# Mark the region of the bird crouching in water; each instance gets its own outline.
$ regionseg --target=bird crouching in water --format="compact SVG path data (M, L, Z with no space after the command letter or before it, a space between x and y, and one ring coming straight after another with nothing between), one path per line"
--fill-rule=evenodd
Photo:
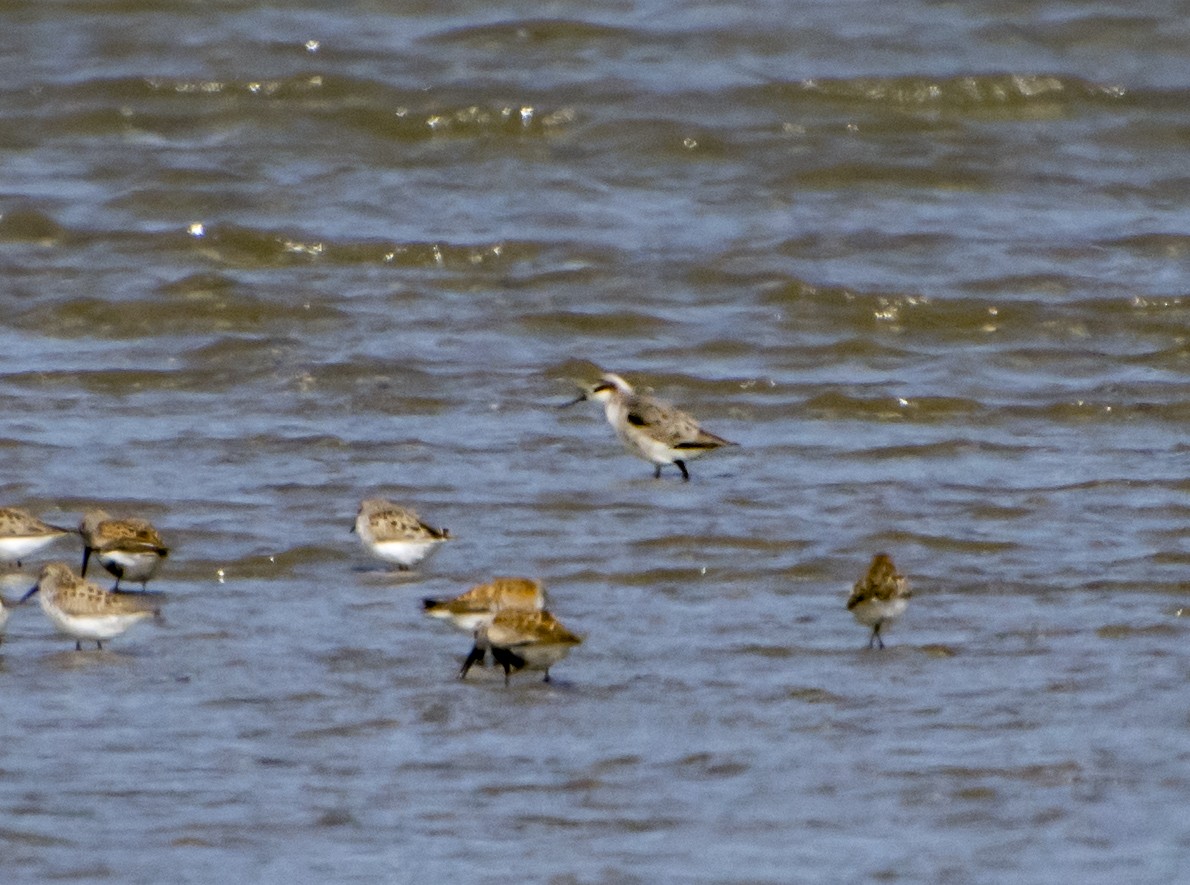
M890 556L885 553L878 553L874 557L866 575L856 583L847 603L847 608L859 623L873 628L867 647L884 649L884 643L881 637L881 627L897 619L906 611L911 594L907 579L897 571Z
M93 553L106 570L117 578L112 592L119 592L121 580L140 581L143 589L147 589L147 581L155 575L169 552L158 532L149 521L141 518L113 518L103 510L92 510L85 514L79 528L85 546L80 574L84 578Z
M544 671L544 682L550 682L549 668L568 655L571 650L582 642L581 638L566 628L548 611L528 611L506 610L498 613L489 621L480 625L475 633L475 645L462 666L459 678L464 678L472 665L483 660L485 651L490 650L496 663L503 667L507 685L512 673L522 670Z
M484 623L491 620L497 613L507 610L528 611L541 611L545 606L545 592L542 583L533 579L517 577L498 577L485 584L476 585L464 593L450 599L443 600L428 598L423 600L424 614L428 617L445 621L459 629L472 633Z
M680 470L683 481L691 479L685 462L719 448L737 444L704 430L692 416L659 399L635 392L634 388L619 375L606 372L600 381L566 406L587 400L594 400L603 404L607 420L626 449L632 454L653 464L655 478L660 478L662 466L673 464Z

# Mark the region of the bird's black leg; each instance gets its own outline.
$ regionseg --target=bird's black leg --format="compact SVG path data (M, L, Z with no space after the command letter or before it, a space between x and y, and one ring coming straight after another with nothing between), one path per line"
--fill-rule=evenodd
M544 683L548 683L551 681L548 669L548 667L545 671L543 681Z
M96 640L97 644L97 650L101 650L103 649L102 642L101 640Z
M80 571L80 576L85 577L92 549L91 547L85 545L82 563Z
M477 643L472 649L462 666L459 676L460 679L465 678L472 665L476 663L482 663L485 656L485 652Z
M661 464L655 465L654 476L655 479L660 479L661 475Z
M525 666L525 660L518 655L506 649L492 647L492 655L495 661L503 667L505 675L505 685L509 684L511 672L514 670L519 670Z
M690 480L690 476L686 466L683 460L678 459L673 462L680 469L683 481L687 482Z
M877 622L874 627L872 637L869 643L869 648L872 648L874 642L877 649L884 649L885 646L880 635L880 627L882 622Z
M76 651L82 651L81 644L81 640L76 640Z

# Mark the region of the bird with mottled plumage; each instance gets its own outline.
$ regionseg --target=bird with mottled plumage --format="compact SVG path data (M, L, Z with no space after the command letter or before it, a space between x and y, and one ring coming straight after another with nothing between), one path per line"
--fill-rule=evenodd
M21 508L0 508L0 561L13 562L20 566L21 560L57 539L73 532L68 529L46 523Z
M445 621L457 628L472 633L482 624L492 619L498 612L507 610L524 611L539 611L544 608L546 601L544 588L540 581L519 577L498 577L486 583L478 585L453 598L442 600L428 598L423 600L425 616Z
M911 594L907 579L898 572L890 556L886 553L878 553L874 557L866 575L856 583L847 603L847 607L858 622L873 628L868 647L885 648L881 636L881 628L898 618L906 611Z
M380 498L370 498L362 501L351 531L357 533L366 549L379 558L395 564L402 571L412 568L438 549L443 542L451 539L449 530L434 528L422 522L414 510Z
M73 574L69 566L61 562L54 562L43 566L36 585L21 599L22 603L34 594L38 595L41 608L59 632L76 639L76 650L82 651L82 640L95 641L98 649L102 649L102 642L122 634L134 624L159 614L158 609L147 604L143 597L112 592Z
M566 628L549 611L524 611L506 610L498 613L489 621L482 623L476 630L474 647L462 666L459 677L464 678L472 665L483 660L486 651L490 650L493 658L504 669L506 685L512 673L522 670L544 671L544 682L550 682L549 668L568 655L573 648L582 642L581 638Z
M654 465L654 478L660 478L662 466L671 464L678 467L685 482L691 478L685 462L715 449L737 444L704 430L693 417L669 404L653 397L637 393L632 386L619 375L606 372L600 381L568 405L586 400L594 400L603 403L606 418L623 444L630 453Z
M134 517L126 518L113 518L105 511L97 509L86 512L78 529L83 536L84 546L81 576L85 577L91 556L95 555L106 570L117 578L112 591L119 591L121 580L138 581L147 590L147 581L156 574L169 551L155 527L146 519Z

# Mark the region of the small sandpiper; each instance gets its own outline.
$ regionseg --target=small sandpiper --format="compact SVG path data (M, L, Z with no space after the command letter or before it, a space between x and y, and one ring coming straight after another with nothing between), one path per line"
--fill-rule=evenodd
M57 539L73 532L71 530L46 523L22 509L14 508L0 508L0 560L7 562L14 562L19 568L21 560Z
M543 609L546 601L544 588L540 582L529 578L513 577L498 577L487 583L475 586L460 595L448 600L424 599L424 614L429 617L443 620L462 630L472 633L484 623L491 620L498 612L507 610L526 611L539 611Z
M486 650L490 649L494 660L504 668L505 684L508 684L511 673L522 669L544 671L544 682L550 682L549 668L568 655L571 650L582 642L581 638L567 629L548 611L526 611L506 610L498 613L489 621L481 623L475 634L475 644L462 667L458 678L464 678L472 665L482 661Z
M857 582L847 602L847 607L858 622L873 628L867 648L885 648L880 632L883 625L891 623L906 611L911 594L907 579L897 571L890 556L885 553L877 553L863 579Z
M141 518L113 518L103 510L90 510L84 516L79 529L84 541L84 553L80 573L85 578L91 554L95 555L106 570L117 578L112 591L119 591L121 580L140 581L143 589L147 589L147 581L155 575L169 552L158 532L149 521Z
M122 634L136 622L159 615L159 611L137 595L117 594L74 575L69 566L61 562L54 562L43 566L36 585L21 599L21 603L34 594L38 594L41 607L58 631L76 639L76 650L82 651L82 640L95 641L98 648L102 650L102 642Z
M662 466L671 464L677 466L684 481L689 481L690 476L685 462L715 449L736 444L702 429L694 418L663 401L635 392L634 388L619 375L606 372L600 381L566 406L587 400L603 402L606 417L620 440L630 453L655 465L654 478L660 478Z
M395 564L400 571L408 570L438 549L443 542L452 538L447 528L436 529L422 522L415 511L381 498L370 498L362 501L351 531L358 534L363 545L376 557Z

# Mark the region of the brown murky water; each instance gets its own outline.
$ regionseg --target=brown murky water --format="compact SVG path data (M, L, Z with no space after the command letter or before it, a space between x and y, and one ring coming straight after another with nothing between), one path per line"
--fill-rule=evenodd
M0 501L70 524L91 504L151 517L175 548L160 577L166 623L139 627L99 652L76 654L33 605L14 610L0 654L0 850L6 881L474 881L511 876L533 882L1171 882L1190 875L1187 613L1190 609L1190 197L1185 170L1190 91L1185 10L1170 2L1125 14L1105 6L878 4L471 4L268 8L238 4L3 4L0 103ZM469 641L420 616L420 597L451 594L498 573L545 579L558 616L587 639L547 684L453 677ZM695 462L687 485L623 454L596 408L555 409L597 366L623 372L742 445ZM388 576L347 533L360 498L378 492L412 503L456 538L416 576ZM916 590L909 613L876 654L842 602L877 549L889 550ZM18 597L45 556L4 577L4 598ZM75 563L82 552L66 540L47 554Z

